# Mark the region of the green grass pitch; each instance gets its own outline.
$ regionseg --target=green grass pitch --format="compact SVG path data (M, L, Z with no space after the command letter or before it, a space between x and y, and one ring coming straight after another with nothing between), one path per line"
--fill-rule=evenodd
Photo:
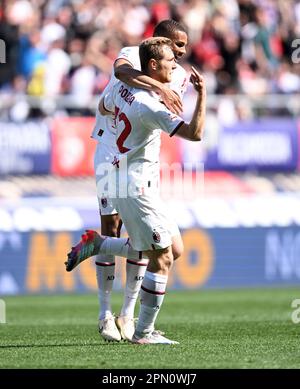
M271 289L172 291L167 293L164 304L158 318L156 327L166 332L167 337L180 341L180 345L159 345L143 346L126 343L105 343L97 332L98 301L96 295L69 295L5 297L7 324L0 324L0 368L94 368L107 369L166 368L170 369L185 368L199 369L204 368L300 368L300 324L294 324L291 319L292 310L291 304L294 299L300 298L300 289ZM113 299L113 307L117 314L123 296L118 292Z

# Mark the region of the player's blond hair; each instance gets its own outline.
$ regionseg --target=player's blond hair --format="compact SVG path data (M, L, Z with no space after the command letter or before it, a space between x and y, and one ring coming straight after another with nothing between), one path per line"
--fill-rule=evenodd
M170 47L172 50L172 42L169 38L163 37L151 37L141 42L140 46L139 47L139 53L142 71L146 72L150 59L154 59L158 61L162 59L163 57L163 47L166 46Z

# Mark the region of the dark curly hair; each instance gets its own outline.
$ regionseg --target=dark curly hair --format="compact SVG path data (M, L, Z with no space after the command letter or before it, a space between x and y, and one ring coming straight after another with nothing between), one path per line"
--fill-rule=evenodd
M157 24L154 30L153 35L154 37L159 36L168 37L166 38L171 38L173 37L175 32L180 31L181 31L187 34L187 31L184 26L177 22L177 21L170 19L166 19L168 20L164 20Z

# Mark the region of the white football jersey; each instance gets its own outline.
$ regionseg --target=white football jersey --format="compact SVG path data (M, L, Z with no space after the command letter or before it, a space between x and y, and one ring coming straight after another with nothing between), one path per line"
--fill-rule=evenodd
M143 187L149 181L154 180L158 183L159 173L160 134L162 129L171 136L174 135L179 128L184 123L183 119L170 111L159 101L159 96L155 93L131 87L119 81L109 93L104 97L104 105L107 110L115 112L115 120L114 124L116 133L115 140L117 147L115 162L118 161L118 168L122 167L128 174L127 178L129 185L133 184L136 187Z
M102 116L99 112L97 106L96 113L96 120L94 128L91 137L97 140L102 143L113 146L115 146L115 132L111 116ZM171 89L178 93L182 100L183 95L186 91L188 80L186 72L183 67L177 64L176 69L174 69L172 76L172 80L169 85L170 89ZM130 62L134 69L141 70L140 60L139 55L139 46L124 47L119 53L116 60L121 59L125 59ZM102 93L99 100L110 92L114 86L119 80L115 76L113 71L111 78L108 84Z

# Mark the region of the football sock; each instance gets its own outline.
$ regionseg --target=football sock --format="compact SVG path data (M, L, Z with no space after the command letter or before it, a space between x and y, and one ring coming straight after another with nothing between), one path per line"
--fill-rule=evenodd
M114 256L110 255L103 255L99 254L95 259L96 271L97 282L98 286L98 296L100 309L99 314L99 319L102 320L107 317L112 315L111 302L111 293L115 276L115 260Z
M145 259L141 261L136 261L131 259L127 259L126 268L126 285L124 295L124 299L122 308L119 316L126 316L132 318L134 317L134 310L136 302L140 289L147 267L148 263Z
M150 272L146 271L141 287L141 291L140 295L141 299L141 303L139 315L138 320L136 327L136 333L139 334L152 332L154 328L154 324L164 299L168 276Z
M137 251L132 248L129 238L121 238L109 237L105 237L105 239L102 243L99 250L99 253L109 255L115 255L127 258L130 258L134 260L148 259L143 253L142 251Z

